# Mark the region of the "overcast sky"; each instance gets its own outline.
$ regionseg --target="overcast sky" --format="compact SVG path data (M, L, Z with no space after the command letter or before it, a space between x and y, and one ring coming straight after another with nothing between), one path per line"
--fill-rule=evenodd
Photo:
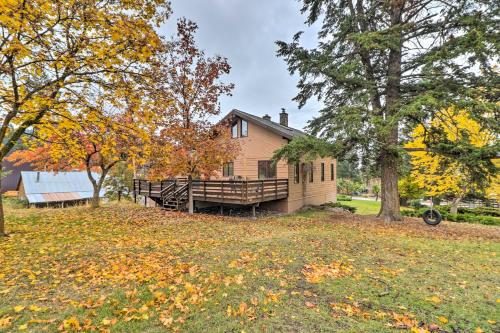
M317 113L318 103L312 101L301 110L292 99L297 93L297 78L289 75L284 59L276 57L276 40L290 41L296 32L305 31L303 38L304 45L315 46L315 29L304 25L305 17L300 14L300 3L295 0L172 0L174 15L161 30L162 34L169 36L175 32L175 24L178 17L185 17L198 23L197 43L209 56L219 54L227 57L232 68L230 75L224 77L224 81L235 83L235 88L232 97L224 97L221 101L222 113L227 113L234 108L260 116L268 113L276 122L281 108L285 107L289 115L289 125L300 129Z

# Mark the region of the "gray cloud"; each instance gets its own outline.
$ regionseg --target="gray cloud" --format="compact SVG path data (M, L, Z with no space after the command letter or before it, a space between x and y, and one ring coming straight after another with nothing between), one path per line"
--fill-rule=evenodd
M293 35L298 31L306 30L303 41L310 46L314 45L316 28L307 28L303 23L306 17L300 15L300 4L296 0L172 0L174 16L160 31L165 35L172 35L175 30L176 18L185 17L194 21L199 25L196 43L210 55L219 54L227 57L232 67L231 73L224 81L236 83L232 97L223 98L221 102L223 114L235 108L257 115L269 114L276 120L281 107L285 107L290 115L290 125L300 129L316 114L320 104L313 101L300 110L292 99L297 93L297 78L290 76L283 59L276 57L276 40L290 41Z

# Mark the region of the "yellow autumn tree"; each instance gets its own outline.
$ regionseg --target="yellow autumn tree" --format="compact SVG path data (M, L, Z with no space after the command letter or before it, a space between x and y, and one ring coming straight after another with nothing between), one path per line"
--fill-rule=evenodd
M415 128L411 134L412 140L405 145L411 157L412 170L411 176L420 188L424 189L429 196L447 196L452 198L451 213L457 213L458 205L466 195L481 190L475 183L473 178L468 169L452 158L432 153L427 148L426 141L428 137L427 128L437 129L449 142L456 142L460 140L465 140L475 147L483 147L494 142L495 138L492 133L482 128L480 124L472 119L467 111L451 107L436 114L427 127L420 125Z
M166 19L170 11L168 0L87 0L83 1L75 0L62 1L56 0L5 0L0 2L0 97L0 161L6 157L27 129L39 123L45 118L86 102L87 92L98 89L118 90L132 79L140 77L146 64L159 47L161 41L155 29ZM4 235L3 211L0 199L0 235Z

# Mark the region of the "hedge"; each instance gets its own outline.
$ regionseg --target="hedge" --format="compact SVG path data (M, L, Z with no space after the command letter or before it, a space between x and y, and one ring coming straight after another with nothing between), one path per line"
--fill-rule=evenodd
M337 200L340 201L352 201L352 197L347 195L342 194L338 194L337 196Z
M470 214L451 214L445 210L447 209L442 206L436 206L435 208L440 212L444 219L448 221L459 222L477 223L478 224L491 225L500 226L500 218L495 216L485 216ZM402 210L401 212L403 216L421 217L424 211L428 210L430 208L425 208L418 210Z
M334 202L336 203L330 202L323 205L326 206L334 208L341 208L348 211L352 213L355 213L357 209L358 208L342 204L339 202Z

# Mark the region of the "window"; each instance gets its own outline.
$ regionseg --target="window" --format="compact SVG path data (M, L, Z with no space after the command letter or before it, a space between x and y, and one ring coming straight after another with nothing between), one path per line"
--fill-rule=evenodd
M297 184L300 182L300 164L298 163L297 162L294 166L294 183Z
M309 178L309 182L311 182L311 184L314 180L314 166L313 162L310 162L310 166L309 164L310 169Z
M238 123L234 123L236 124L233 124L231 130L231 134L232 138L237 138L238 136Z
M241 137L247 137L248 135L248 122L245 120L241 120L241 129L240 133Z
M273 161L258 161L258 175L259 179L265 179L276 178L276 165L271 162Z
M323 163L321 163L321 181L324 181L325 179L325 164Z
M331 179L333 182L334 178L334 165L332 162L330 166Z
M234 176L234 162L223 163L223 176L225 177Z

